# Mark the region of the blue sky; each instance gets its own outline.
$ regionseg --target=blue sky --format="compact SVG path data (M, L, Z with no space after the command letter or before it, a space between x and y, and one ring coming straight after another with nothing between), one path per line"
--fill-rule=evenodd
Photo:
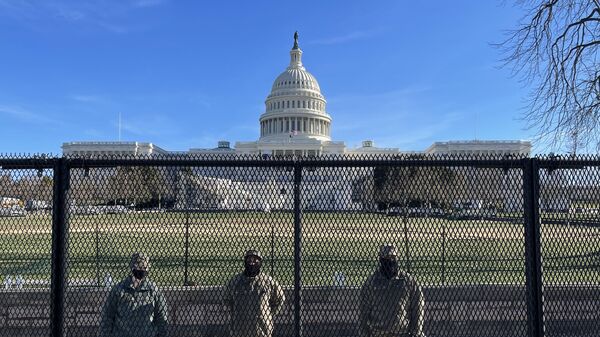
M305 67L318 79L333 119L332 137L352 147L369 138L381 147L398 147L404 150L422 150L435 141L483 139L530 139L532 134L519 119L528 91L507 69L499 69L501 54L490 44L502 41L506 29L514 28L523 13L500 0L470 1L220 1L216 2L161 0L70 1L0 0L0 153L28 152L59 153L62 142L85 140L109 141L118 139L118 115L122 114L122 140L153 142L168 150L214 147L218 140L249 141L259 138L258 120L273 81L288 65L293 33L298 29Z

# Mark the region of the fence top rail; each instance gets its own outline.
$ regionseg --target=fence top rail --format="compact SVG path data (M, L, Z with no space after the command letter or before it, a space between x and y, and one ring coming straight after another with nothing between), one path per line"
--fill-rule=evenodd
M561 155L544 155L535 157L538 161L538 167L548 169L578 169L586 167L600 167L600 155L576 155L578 156L568 155L563 156Z
M245 166L256 167L290 167L294 166L311 167L370 167L383 166L428 167L441 167L445 166L460 167L502 168L507 169L524 167L525 161L533 159L537 162L539 168L550 169L575 169L587 167L600 167L600 156L587 155L579 156L566 156L544 155L531 158L517 155L442 155L420 154L372 155L365 154L357 155L322 155L317 157L303 156L275 156L219 154L200 155L180 154L159 154L139 156L127 155L73 156L58 157L50 155L16 155L0 154L0 169L45 169L52 168L61 160L70 168L92 168L126 166L208 166L241 167Z
M56 157L49 155L8 155L0 154L0 170L3 169L49 169L53 168L58 161L58 157Z
M219 166L228 167L292 167L296 166L307 167L367 167L388 166L433 167L442 167L449 166L453 167L466 166L509 169L516 168L521 168L524 164L519 160L433 160L429 161L409 160L337 160L333 161L329 160L312 160L308 161L300 160L270 160L266 161L260 160L182 160L147 159L125 160L112 160L94 159L92 160L70 160L67 165L72 168L92 168L126 166L211 166L217 167Z
M471 156L412 155L370 155L352 156L326 155L315 157L285 156L233 155L192 155L188 156L176 155L152 155L150 156L105 156L83 157L65 157L68 166L74 168L86 168L124 166L221 166L230 167L243 166L266 167L289 167L293 166L312 167L363 167L386 166L421 166L425 167L444 166L469 166L499 168L521 168L526 157L490 156L491 155Z

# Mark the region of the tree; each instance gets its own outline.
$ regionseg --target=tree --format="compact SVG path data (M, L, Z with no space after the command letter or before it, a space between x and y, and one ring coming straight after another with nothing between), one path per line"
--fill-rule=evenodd
M465 179L465 174L456 168L444 167L412 166L405 166L391 167L381 166L374 169L373 174L372 190L370 198L377 204L390 205L395 205L403 207L408 207L410 203L417 203L423 206L430 206L434 205L439 208L450 209L454 201L461 200L464 193Z
M0 174L0 197L11 197L15 192L14 184L13 180L9 174Z
M174 183L173 179L169 174L168 168L161 167L135 166L122 166L117 168L114 174L111 178L110 185L114 199L119 199L121 202L137 204L145 203L143 204L151 203L161 207L166 199L170 200L174 198Z
M51 201L53 193L53 182L50 176L43 175L41 176L24 176L14 182L13 185L14 196L26 201L31 200L42 200Z
M600 0L517 0L518 6L526 8L527 13L516 30L511 31L507 39L499 45L503 49L507 66L512 64L515 74L520 74L526 82L533 85L533 90L528 107L523 117L529 129L536 129L536 140L546 142L553 148L559 148L567 145L573 153L582 147L594 147L600 152Z

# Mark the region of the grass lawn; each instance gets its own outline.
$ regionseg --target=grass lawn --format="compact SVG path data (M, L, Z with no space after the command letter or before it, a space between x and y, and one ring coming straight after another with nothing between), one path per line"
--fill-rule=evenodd
M144 251L151 255L153 266L150 274L161 285L183 285L187 269L188 281L203 285L219 285L241 270L241 255L250 247L262 250L264 270L272 274L284 284L293 285L294 218L291 212L172 213L168 212L89 215L72 216L70 220L68 260L69 281L81 285L104 285L104 276L109 272L115 281L127 274L128 256L135 251ZM373 213L305 212L303 216L302 265L303 284L308 285L330 285L339 282L349 285L360 285L376 267L378 247L384 243L395 243L401 254L401 265L425 284L525 284L524 233L522 220L516 218L512 221L448 220L441 218L402 218ZM600 229L593 226L545 224L541 227L545 279L546 283L600 283ZM29 215L25 217L0 217L0 282L7 275L22 275L30 283L46 284L50 281L51 219L49 215Z

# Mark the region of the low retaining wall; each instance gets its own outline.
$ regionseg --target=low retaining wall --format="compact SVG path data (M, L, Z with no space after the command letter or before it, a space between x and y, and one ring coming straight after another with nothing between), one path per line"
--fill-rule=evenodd
M523 286L483 286L425 287L426 315L425 331L428 337L441 336L473 337L488 336L527 336L526 294ZM359 288L307 287L302 290L303 298L302 317L303 337L330 337L357 336L358 304ZM169 307L171 336L226 336L226 324L229 318L220 301L221 287L163 288ZM546 336L596 336L600 328L600 287L566 286L545 288ZM49 336L50 298L48 290L0 290L0 336ZM65 321L65 335L76 337L88 337L97 335L100 313L107 293L106 289L80 288L67 290ZM275 336L293 336L293 291L286 288L286 304L276 319Z

